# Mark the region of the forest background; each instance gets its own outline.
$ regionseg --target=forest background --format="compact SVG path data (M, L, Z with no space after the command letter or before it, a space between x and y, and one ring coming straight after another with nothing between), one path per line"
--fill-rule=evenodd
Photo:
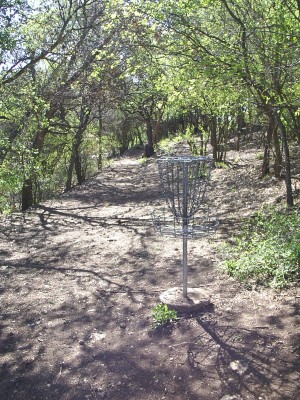
M298 148L300 139L300 0L171 0L163 1L131 0L43 0L33 2L29 0L0 0L0 213L23 210L82 183L102 168L109 158L121 154L131 146L144 146L145 157L151 157L161 141L180 136L186 138L194 154L203 155L210 144L216 163L226 163L226 151L229 145L238 150L241 137L255 131L262 145L261 170L262 177L270 174L279 179L285 179L287 205L292 206L294 202L293 181L297 179L297 173L291 169L290 151Z

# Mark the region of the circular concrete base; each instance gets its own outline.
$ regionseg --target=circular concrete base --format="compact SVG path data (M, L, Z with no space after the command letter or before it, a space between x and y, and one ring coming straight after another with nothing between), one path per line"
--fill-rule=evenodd
M182 288L177 287L171 288L167 290L160 295L160 301L165 304L167 304L169 308L184 312L199 310L206 307L211 304L210 298L210 294L205 290L200 288L188 288L187 293L187 298L183 298L183 292Z

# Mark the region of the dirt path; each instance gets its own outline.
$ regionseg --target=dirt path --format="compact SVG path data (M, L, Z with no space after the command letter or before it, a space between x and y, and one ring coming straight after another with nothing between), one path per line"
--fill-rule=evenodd
M216 238L191 240L188 247L189 281L193 286L205 286L212 293L212 306L200 313L182 317L171 331L155 332L151 329L152 307L159 303L159 293L168 288L181 285L181 240L158 236L152 226L151 211L162 205L155 160L142 164L137 155L129 153L86 184L59 199L47 202L30 212L1 219L0 230L0 400L82 400L86 399L135 400L157 399L176 400L293 400L299 398L299 290L294 288L279 293L269 290L246 290L220 271L221 254L220 247L242 223L243 218L258 208L262 201L273 202L284 194L282 183L254 178L257 159L254 149L240 155L234 152L229 155L233 167L228 170L217 169L213 172L212 209L217 210L221 222Z

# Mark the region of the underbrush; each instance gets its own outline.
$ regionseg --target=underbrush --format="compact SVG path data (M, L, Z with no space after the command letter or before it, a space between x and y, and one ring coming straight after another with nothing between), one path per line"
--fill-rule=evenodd
M228 252L228 257L225 262L225 266L230 275L235 277L246 284L253 283L264 285L276 288L285 288L288 284L297 282L300 277L299 269L300 261L300 214L298 210L277 210L273 208L258 212L249 220L240 236L234 239L235 244L227 248Z
M183 137L181 136L171 136L160 140L155 147L155 151L159 154L166 155L170 156L173 155L176 150L176 146L183 140Z

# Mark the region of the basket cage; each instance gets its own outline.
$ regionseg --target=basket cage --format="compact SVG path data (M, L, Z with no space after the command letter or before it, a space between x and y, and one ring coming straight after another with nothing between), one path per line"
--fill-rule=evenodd
M180 157L163 157L157 160L160 178L161 187L167 206L172 214L178 219L186 218L189 219L201 208L205 200L205 194L210 182L210 176L212 160L208 157L203 157L184 156Z
M152 216L153 223L155 230L161 234L169 236L200 237L205 236L215 232L218 222L217 218L211 219L209 209L206 199L206 193L210 186L210 179L213 160L209 157L180 156L182 157L163 157L157 160L162 191L167 205L167 212L164 208L161 215L157 210L153 211Z

